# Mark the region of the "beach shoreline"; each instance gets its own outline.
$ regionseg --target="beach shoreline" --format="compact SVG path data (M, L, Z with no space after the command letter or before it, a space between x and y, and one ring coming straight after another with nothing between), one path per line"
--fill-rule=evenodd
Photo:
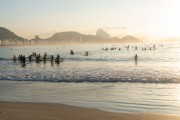
M76 107L62 104L50 103L44 103L16 102L2 102L1 100L0 105L0 119L3 120L33 120L82 120L92 120L96 119L101 120L147 120L180 120L180 116L176 115L165 114L151 113L114 113L102 111L97 109L87 108Z

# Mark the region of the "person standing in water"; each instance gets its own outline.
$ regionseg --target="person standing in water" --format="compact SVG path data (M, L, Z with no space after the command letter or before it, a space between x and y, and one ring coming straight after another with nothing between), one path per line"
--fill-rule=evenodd
M46 62L46 60L47 54L44 54L43 59L44 62Z
M55 61L54 60L54 56L52 54L51 58L51 62Z
M26 61L25 55L24 55L22 61L24 65Z
M37 63L40 62L40 56L41 58L40 54L38 55L36 55L36 61Z
M32 61L32 55L29 55L29 61Z
M60 55L58 54L55 61L57 63L61 62L60 61Z
M137 54L136 54L134 58L135 58L135 62L137 62L138 57Z
M16 56L14 54L13 59L13 61L16 62Z

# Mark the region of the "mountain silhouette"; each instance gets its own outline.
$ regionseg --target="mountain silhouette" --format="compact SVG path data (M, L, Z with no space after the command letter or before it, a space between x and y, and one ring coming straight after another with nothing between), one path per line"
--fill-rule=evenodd
M52 37L45 39L45 40L53 42L79 42L77 43L84 42L96 41L99 42L96 40L102 40L102 39L94 35L87 35L72 31L66 31L68 32L63 32L55 33Z
M3 27L0 27L0 40L7 40L11 41L16 40L22 41L28 45L29 44L45 44L49 43L54 44L59 43L57 44L66 43L85 43L83 44L90 43L95 43L93 44L100 43L125 43L134 42L132 43L138 42L142 42L142 41L138 39L133 36L126 36L122 38L121 39L117 37L113 37L111 38L109 34L102 29L98 29L96 33L96 35L88 35L80 33L73 31L60 32L56 33L50 37L45 39L41 39L37 34L34 39L29 40L29 41L19 36L7 29Z
M110 39L111 38L109 34L102 29L98 29L96 33L96 36L103 39Z
M129 42L129 43L132 42L136 43L137 42L142 42L142 41L138 39L133 36L126 36L122 38L121 39L120 41L124 43Z
M25 39L19 36L7 29L3 27L0 27L0 40L7 39L12 40L16 40L14 39L19 40L23 40Z

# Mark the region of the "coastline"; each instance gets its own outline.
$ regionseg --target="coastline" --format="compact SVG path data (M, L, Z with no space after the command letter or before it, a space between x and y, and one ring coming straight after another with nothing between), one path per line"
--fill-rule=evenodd
M62 104L48 103L34 103L16 102L0 102L0 119L5 120L13 120L40 120L92 120L96 119L101 120L120 120L118 119L127 120L180 120L180 116L176 115L165 114L151 113L114 113L102 111L97 109L87 108L76 107Z

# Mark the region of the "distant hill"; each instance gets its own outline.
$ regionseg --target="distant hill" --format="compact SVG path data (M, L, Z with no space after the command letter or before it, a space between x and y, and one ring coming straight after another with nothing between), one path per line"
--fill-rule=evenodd
M137 38L136 38L133 36L126 36L120 39L120 41L124 43L127 43L125 42L129 43L133 42L134 43L138 43L143 42Z
M111 38L106 32L101 29L98 29L96 35L87 35L72 31L63 32L55 33L53 36L46 39L45 40L52 43L52 42L59 43L111 43L115 42L120 43L141 42L140 40L132 36L127 36L120 39L121 38L115 37Z
M25 44L28 44L46 44L50 43L51 44L72 43L96 43L94 44L99 43L131 43L131 42L135 43L142 42L142 41L132 36L127 36L120 39L121 38L115 37L111 38L109 34L102 29L98 29L96 33L96 35L88 35L79 33L74 31L60 32L56 33L50 37L45 39L41 39L38 35L34 36L36 37L34 38L29 41L22 41L25 42L30 42ZM1 27L0 28L0 40L7 39L10 41L13 40L25 40L25 39L21 37L16 35L16 34L5 28Z
M46 39L47 41L56 42L79 42L77 43L84 42L89 42L99 40L100 40L102 39L98 37L93 35L87 35L72 31L68 31L66 32L62 32L56 33L51 37Z
M83 35L77 32L70 31L68 32L62 32L56 33L51 37L46 39L46 40L57 41L69 41L76 40L74 41L80 40L80 37L83 36Z
M109 34L102 29L98 29L96 33L96 36L103 39L110 39L111 38Z
M110 38L109 40L110 42L121 43L141 43L142 41L137 38L136 38L132 36L126 36L122 38L121 39L117 37Z
M14 39L19 40L23 40L25 39L21 37L16 35L16 34L7 29L3 27L0 27L0 40L7 39Z

